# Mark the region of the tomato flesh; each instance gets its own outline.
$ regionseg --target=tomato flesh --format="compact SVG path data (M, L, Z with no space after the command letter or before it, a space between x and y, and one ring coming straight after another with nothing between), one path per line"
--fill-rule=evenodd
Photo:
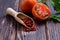
M37 18L37 19L44 20L48 19L50 15L50 11L48 7L44 4L40 3L36 3L38 4L34 5L33 10L32 8L32 12L33 16Z

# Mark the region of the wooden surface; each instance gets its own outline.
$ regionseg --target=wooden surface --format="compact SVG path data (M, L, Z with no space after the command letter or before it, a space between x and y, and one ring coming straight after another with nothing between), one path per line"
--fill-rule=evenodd
M39 28L37 31L27 32L23 32L22 29L22 25L15 21L14 18L8 15L6 15L6 10L9 6L10 7L16 10L17 12L18 10L19 0L0 0L0 40L60 40L60 23L56 23L52 21L42 22L40 22L35 19L34 19L36 23Z

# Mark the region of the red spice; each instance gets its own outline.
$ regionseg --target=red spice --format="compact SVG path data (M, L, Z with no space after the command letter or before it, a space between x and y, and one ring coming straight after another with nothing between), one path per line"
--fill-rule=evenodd
M36 31L37 29L36 24L35 26L35 22L34 24L33 21L29 18L27 17L23 19L19 17L21 16L19 15L16 16L18 17L29 27L31 28L29 29L25 27L24 26L23 31L27 32L32 31Z
M37 27L36 27L35 23L33 27L29 27L32 29L29 29L25 27L24 26L23 31L28 32L33 31L35 31L39 28Z
M23 19L23 21L28 27L32 27L33 26L33 22L30 18L27 18Z
M24 26L23 31L27 32L34 31L35 31L39 28L36 27L32 27L34 28L29 29L25 27Z

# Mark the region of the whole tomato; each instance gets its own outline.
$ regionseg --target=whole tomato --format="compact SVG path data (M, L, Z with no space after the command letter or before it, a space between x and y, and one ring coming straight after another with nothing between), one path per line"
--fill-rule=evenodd
M48 19L50 15L50 10L45 4L41 3L36 3L38 4L35 4L32 10L32 12L33 16L39 20L42 20L40 21Z
M23 11L21 12L30 13L32 12L32 10L33 6L37 3L36 0L25 0L20 4L19 8Z

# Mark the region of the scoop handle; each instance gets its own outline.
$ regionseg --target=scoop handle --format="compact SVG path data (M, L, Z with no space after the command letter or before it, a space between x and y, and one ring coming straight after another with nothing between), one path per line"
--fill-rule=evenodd
M11 8L7 8L6 12L8 12L6 13L14 17L19 13L17 12Z

